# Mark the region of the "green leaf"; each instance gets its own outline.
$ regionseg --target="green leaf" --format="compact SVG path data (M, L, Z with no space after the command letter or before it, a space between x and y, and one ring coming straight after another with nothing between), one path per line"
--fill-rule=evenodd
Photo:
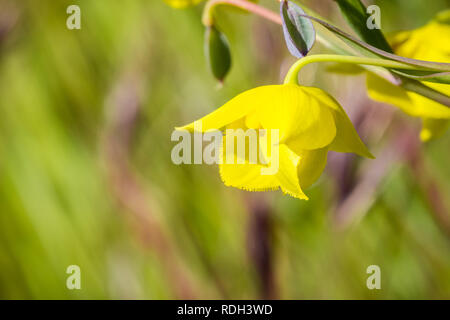
M359 0L335 0L338 4L343 15L348 23L352 28L366 43L390 53L393 53L392 49L383 34L380 29L369 29L367 26L367 22L370 16L367 12L365 5Z
M282 19L284 36L288 49L293 56L300 58L306 56L314 44L316 35L314 27L312 23L309 19L304 17L305 13L299 6L289 1L285 0L280 3L280 11Z
M445 84L450 84L450 72L437 72L433 71L415 70L397 70L391 69L392 72L401 76L420 81L424 81Z
M338 4L344 17L355 32L367 43L388 53L393 53L392 47L390 46L380 29L370 29L366 26L369 15L365 6L360 0L335 0ZM420 81L436 82L437 83L450 84L450 72L441 72L421 70L395 70L391 69L391 72L401 76ZM450 10L446 10L441 12L435 17L435 21L442 23L450 23ZM391 56L375 52L366 47L364 48L372 53L394 60L400 61L400 60ZM420 62L421 67L428 67L421 63ZM400 58L405 62L406 62L401 56ZM417 65L416 61L413 65ZM433 68L434 66L427 65Z
M221 82L223 82L224 78L228 73L231 67L231 54L229 44L227 39L225 35L219 31L216 27L212 26L206 28L205 37L205 54L211 71L215 78Z
M433 62L408 58L400 56L394 54L377 48L367 43L360 40L332 25L320 19L311 16L303 15L303 16L315 21L342 38L351 44L355 45L361 49L362 53L367 56L372 57L376 56L381 57L414 66L421 70L435 71L446 72L450 71L450 63Z

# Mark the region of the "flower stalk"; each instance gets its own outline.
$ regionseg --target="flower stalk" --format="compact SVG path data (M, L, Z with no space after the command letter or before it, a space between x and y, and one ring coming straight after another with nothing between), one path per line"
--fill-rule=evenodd
M206 4L203 11L202 22L205 27L211 27L214 23L214 11L217 6L222 5L227 5L236 7L257 15L262 17L279 25L282 25L282 20L279 14L257 4L244 0L209 0ZM331 41L327 39L327 37L323 35L321 31L317 29L316 39L318 42L332 50L337 53L344 54L350 54L351 52L337 45ZM317 14L306 8L305 7L305 11L311 16L315 16ZM324 20L321 16L320 18Z
M214 25L214 19L213 15L215 7L222 5L228 5L236 7L255 14L280 25L282 24L281 17L276 13L270 10L258 5L248 1L242 0L211 0L206 3L203 13L202 20L203 24L207 27Z
M342 47L328 37L322 30L318 29L316 35L316 40L326 47L343 56L331 55L317 55L303 58L302 61L298 61L291 69L292 73L296 72L296 74L288 74L285 79L290 79L291 83L298 83L296 78L301 67L309 63L323 61L331 61L357 64L366 70L384 79L397 86L398 86L444 105L450 108L450 96L435 90L417 81L411 81L403 77L395 76L385 68L395 68L407 70L418 69L417 67L413 67L399 62L387 59L365 58L351 55L357 53L351 50ZM275 23L282 25L282 19L278 14L257 4L244 0L209 0L204 7L202 22L207 27L214 25L214 19L213 14L216 7L220 5L228 5L236 7L255 14ZM314 18L318 15L309 9L304 8L308 15ZM333 60L326 60L327 57L334 56ZM300 69L295 71L296 67ZM309 58L312 60L304 60Z
M378 66L380 67L401 69L408 70L416 70L417 67L395 61L382 59L353 56L349 56L328 54L317 54L302 58L292 65L287 74L284 83L287 84L298 84L298 75L300 70L305 66L311 63L322 62L332 62L362 65Z

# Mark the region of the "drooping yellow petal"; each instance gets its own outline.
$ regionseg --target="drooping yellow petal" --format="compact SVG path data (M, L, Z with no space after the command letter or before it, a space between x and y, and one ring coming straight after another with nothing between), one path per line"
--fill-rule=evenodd
M294 140L305 149L315 149L323 147L331 143L336 135L336 130L332 113L326 106L322 105L317 97L311 95L308 88L292 85L273 85L264 86L249 90L237 96L221 107L204 117L186 126L177 129L197 130L203 132L213 129L221 129L244 118L246 126L254 128L279 129L280 142Z
M293 151L297 153L300 157L300 161L298 167L297 172L299 179L300 184L303 189L307 188L317 181L323 172L326 166L327 161L328 147L312 150L303 150L299 152Z
M240 154L236 153L236 149L226 150L226 140L231 138L226 136L224 140L223 154L225 155L222 159L220 166L220 176L225 185L230 186L249 191L263 191L280 189L285 193L300 199L308 199L301 189L298 174L298 169L300 158L298 155L283 144L272 146L278 148L278 152L262 152L269 159L265 159L266 163L262 164L260 159L255 163L251 163L248 157L248 153L244 157ZM275 168L272 174L264 174L263 168L266 170L271 167ZM232 164L226 161L232 158ZM250 149L247 144L246 153ZM238 163L239 159L243 160L242 163Z
M444 134L448 127L450 122L450 120L444 119L433 119L425 118L422 122L422 129L420 135L421 140L425 142L435 138L437 138Z
M225 185L248 191L262 191L275 190L279 188L279 184L277 178L273 175L261 175L262 166L258 164L251 164L247 162L244 164L220 164L219 168L221 178Z
M214 129L221 129L230 124L241 119L248 119L252 121L251 126L256 127L260 122L260 116L262 113L267 114L275 114L278 110L282 110L285 106L283 101L288 102L284 97L285 91L282 85L270 85L268 86L262 86L248 90L240 94L213 112L198 120L195 122L203 124L201 125L202 132ZM183 127L177 128L178 129L185 129L190 131L194 131L195 121Z
M252 145L251 139L248 140L249 132L242 129L233 132L233 135L227 135L223 138L222 151L220 159L220 175L222 180L226 185L249 191L262 191L278 189L279 183L276 174L265 175L263 170L271 165L271 158L270 139L268 142L269 147L266 146L262 147L259 141L263 139L257 132L257 143ZM239 141L245 143L244 154L240 153L237 145ZM227 129L235 129L234 125L232 126L227 126ZM256 153L256 157L250 156L250 152ZM260 148L267 149L260 152Z
M280 189L285 193L300 199L309 199L301 189L314 183L320 176L326 166L327 152L330 147L341 152L353 152L370 157L371 155L359 138L345 112L335 100L321 89L288 84L255 88L239 95L212 113L184 127L178 128L205 132L214 129L223 130L225 134L221 148L220 176L226 185L250 191L260 191Z
M336 136L330 146L330 150L338 152L353 153L369 158L374 158L363 142L361 140L352 123L348 117L345 111L335 99L327 93L322 90L315 88L309 88L312 94L320 99L322 103L332 111L334 118L336 129Z
M412 116L419 117L442 119L450 118L450 108L415 93L409 92L402 88L394 85L384 79L372 74L367 74L367 88L369 97L377 101L382 102L396 106L406 113ZM427 83L427 85L437 90L450 95L450 85L431 83Z
M190 6L193 6L203 1L204 0L164 0L168 5L174 8L181 9L186 8Z
M254 110L267 102L267 96L266 91L271 91L269 87L278 87L276 86L267 86L265 87L259 87L243 92L216 110L200 119L185 126L176 128L178 130L187 130L191 131L197 130L197 124L201 124L201 131L203 132L215 129L219 130L232 123L243 118Z
M279 145L279 170L276 176L279 182L282 191L287 194L300 199L308 200L308 198L303 192L300 186L299 178L297 172L297 168L300 160L300 156L299 156L284 144Z
M425 141L437 136L445 131L445 120L436 120L439 119L450 119L450 108L417 94L410 92L374 75L368 73L367 78L367 87L369 96L374 100L390 104L399 108L406 113L412 116L425 118L424 125L421 135L421 139ZM406 31L398 33L391 37L389 41L396 54L407 57L416 59L440 62L450 62L450 42L443 40L450 38L450 25L442 21L446 19L443 15L422 27L411 31ZM450 85L444 84L425 82L426 85L445 94L450 95Z
M450 25L446 23L440 23L437 21L432 21L427 24L417 29L409 31L403 31L392 36L389 40L396 54L406 57L417 59L441 62L449 62L450 58L450 42L442 39L447 39L450 35Z
M258 116L256 112L253 112L251 113L245 117L244 122L245 120L245 125L247 128L251 128L256 129L262 128Z
M316 149L326 146L332 142L336 134L336 130L333 117L329 109L321 103L319 99L310 92L309 88L291 84L278 86L277 90L273 92L274 104L265 104L263 108L256 111L259 121L262 127L268 129L279 129L280 142L291 143L295 143L299 149ZM321 90L316 88L315 94Z

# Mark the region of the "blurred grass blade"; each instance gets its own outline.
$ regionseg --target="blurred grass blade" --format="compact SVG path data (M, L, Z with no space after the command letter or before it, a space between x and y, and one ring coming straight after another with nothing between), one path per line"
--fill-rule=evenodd
M338 4L340 8L341 12L348 23L352 28L366 43L390 53L393 53L392 49L383 34L380 29L369 29L367 26L367 21L370 16L367 12L365 5L359 0L335 0Z
M314 44L316 35L314 27L312 23L309 19L304 17L305 13L299 6L289 1L285 0L281 2L280 9L283 25L284 37L288 48L291 54L296 57L299 58L306 56Z
M225 35L219 31L216 27L212 26L207 28L205 34L205 54L208 61L209 66L215 78L221 82L222 82L228 73L231 67L231 55L228 41Z

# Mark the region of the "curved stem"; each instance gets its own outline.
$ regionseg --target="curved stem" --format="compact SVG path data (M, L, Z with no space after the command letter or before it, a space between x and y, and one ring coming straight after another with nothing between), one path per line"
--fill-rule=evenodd
M284 83L298 84L298 75L300 70L305 66L311 63L320 62L333 62L353 64L362 65L367 65L383 67L387 68L408 69L414 70L418 68L416 67L395 61L382 59L372 58L353 56L348 56L328 54L317 54L309 56L303 58L294 63L286 75Z
M270 10L258 5L248 1L244 0L209 0L205 6L203 13L202 21L204 25L208 27L213 25L213 16L214 8L219 5L229 5L240 8L247 11L263 17L271 21L280 25L282 24L281 17L276 13Z
M328 39L327 35L319 29L316 32L316 40L333 51L342 55L341 56L331 55L317 55L304 58L292 66L286 78L285 82L298 84L298 71L305 65L314 62L325 61L329 61L358 64L368 71L386 80L396 86L400 86L409 91L411 91L438 102L450 108L450 97L428 87L417 81L407 81L407 79L400 79L385 69L380 67L407 69L413 69L411 66L394 61L371 58L365 58L354 56L349 57L348 55L357 54L344 48L336 43ZM228 5L237 7L260 16L277 24L282 25L281 17L277 13L251 2L244 0L209 0L205 6L202 19L203 23L206 27L212 26L214 22L213 13L215 7L219 5ZM304 7L309 16L317 17L316 13Z

